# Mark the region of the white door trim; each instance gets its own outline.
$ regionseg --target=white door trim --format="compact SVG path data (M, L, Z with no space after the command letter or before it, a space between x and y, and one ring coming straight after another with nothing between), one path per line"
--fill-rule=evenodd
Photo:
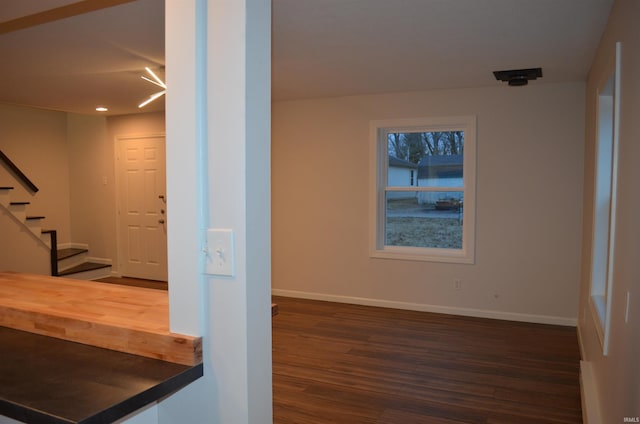
M119 158L121 143L131 140L150 139L162 138L165 143L165 156L166 154L166 133L162 132L156 133L145 133L139 134L135 133L131 134L116 135L114 138L114 156L115 190L114 189L116 204L115 202L116 246L117 252L116 257L117 275L123 275L123 242L121 235L121 228L120 211L122 206L121 203L121 180ZM165 176L166 174L166 155L165 157Z

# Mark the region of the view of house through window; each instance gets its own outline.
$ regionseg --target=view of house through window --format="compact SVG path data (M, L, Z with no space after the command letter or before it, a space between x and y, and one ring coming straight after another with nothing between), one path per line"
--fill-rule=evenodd
M464 131L448 131L446 132L408 132L388 134L388 187L386 193L386 229L385 244L393 246L406 246L461 249L462 245L462 214L464 201L462 179L463 175ZM457 187L456 191L394 191L395 187L407 186L407 182L409 186L422 187ZM410 176L416 169L418 176L417 181L412 181Z
M473 210L473 193L470 206L468 196L473 189L475 154L475 118L464 117L459 119L374 122L372 129L376 153L376 178L374 216L375 223L373 256L395 257L410 255L415 259L467 259L472 258L472 231L464 231L466 224L473 226L473 220L466 222L465 210Z

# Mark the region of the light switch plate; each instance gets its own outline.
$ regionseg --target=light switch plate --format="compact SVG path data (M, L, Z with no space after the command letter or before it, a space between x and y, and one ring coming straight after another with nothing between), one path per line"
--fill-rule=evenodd
M234 264L235 257L234 246L234 237L232 229L208 229L206 238L207 240L205 270L206 274L222 276L227 276L234 277Z

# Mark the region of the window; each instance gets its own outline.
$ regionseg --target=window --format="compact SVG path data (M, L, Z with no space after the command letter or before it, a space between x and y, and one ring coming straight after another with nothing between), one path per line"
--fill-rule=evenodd
M596 327L605 356L608 352L608 345L611 311L611 302L613 286L613 270L615 239L616 200L617 194L618 137L620 93L620 42L616 46L616 61L604 81L599 87L597 100L596 161L594 188L593 222L592 227L593 234L591 258L591 305Z
M474 263L476 128L476 116L405 119L371 121L370 128L371 189L370 194L370 253L372 257L382 258L467 263Z

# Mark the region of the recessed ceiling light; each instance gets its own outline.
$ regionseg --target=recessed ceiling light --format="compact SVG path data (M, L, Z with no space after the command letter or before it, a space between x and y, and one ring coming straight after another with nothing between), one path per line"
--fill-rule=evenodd
M95 110L99 112L104 112L108 111L108 108L107 107L99 106L98 108L97 106Z

